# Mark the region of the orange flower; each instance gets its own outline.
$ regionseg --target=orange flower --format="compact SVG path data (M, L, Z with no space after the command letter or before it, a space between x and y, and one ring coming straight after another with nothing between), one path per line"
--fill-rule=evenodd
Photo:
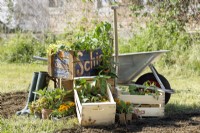
M75 103L73 102L69 102L69 106L71 107L75 106Z
M60 106L58 110L60 112L66 111L71 107L69 105L63 104L61 105Z

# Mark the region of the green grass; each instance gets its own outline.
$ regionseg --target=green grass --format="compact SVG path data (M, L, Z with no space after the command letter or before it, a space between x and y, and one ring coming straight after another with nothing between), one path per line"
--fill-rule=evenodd
M22 91L28 90L28 88L32 80L32 77L34 72L43 71L47 71L47 65L39 64L16 64L0 63L0 92L5 93L7 92Z
M184 112L194 112L200 110L200 91L199 86L200 76L199 76L193 72L187 71L180 71L180 67L174 68L162 68L157 65L155 65L159 73L165 76L168 80L172 87L176 93L171 95L171 98L165 109L166 115L178 114ZM11 64L1 63L0 68L0 91L4 93L7 92L16 91L27 90L29 84L30 84L32 77L34 71L47 71L47 65L37 64ZM77 124L77 118L74 119L54 122L50 120L39 120L32 117L18 117L14 116L8 119L0 119L0 132L7 133L12 133L13 131L17 133L24 132L53 132L56 130L66 128L70 128Z
M56 131L58 131L62 129L65 129L74 127L78 122L76 118L72 118L67 120L60 120L56 121L50 120L43 120L37 119L33 117L19 116L13 116L12 118L8 119L1 119L0 117L0 132L5 133L52 133Z
M169 102L166 106L166 115L170 115L175 114L188 112L195 111L200 111L200 91L199 86L200 86L199 82L200 80L200 76L195 73L191 71L183 71L177 70L180 68L161 68L157 67L159 72L166 77L169 82L171 86L171 88L175 90L175 93L171 95L170 101Z

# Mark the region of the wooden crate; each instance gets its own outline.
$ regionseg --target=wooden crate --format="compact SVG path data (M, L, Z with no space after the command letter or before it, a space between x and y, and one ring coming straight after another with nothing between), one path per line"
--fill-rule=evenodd
M158 97L158 99L154 97L151 95L131 95L127 93L128 94L123 94L121 89L118 87L116 87L117 97L122 100L126 102L130 102L134 104L136 106L133 109L133 113L135 113L139 115L139 116L152 117L160 117L164 116L165 97L165 93L162 91Z
M62 87L63 88L66 90L70 90L73 89L74 85L74 80L68 80L62 79L62 85L61 83Z
M110 90L108 86L107 91L109 98L109 102L105 102L87 103L80 103L80 99L79 98L76 90L74 90L74 96L76 107L77 116L80 124L83 126L90 126L107 125L111 125L115 123L116 104L114 101Z
M95 68L100 65L101 60L102 56L102 51L99 49L92 51L76 51L78 52L72 51L60 51L55 54L48 57L48 71L49 75L54 77L57 78L61 78L71 80L73 80L74 77L87 76L93 76L98 74L97 70Z

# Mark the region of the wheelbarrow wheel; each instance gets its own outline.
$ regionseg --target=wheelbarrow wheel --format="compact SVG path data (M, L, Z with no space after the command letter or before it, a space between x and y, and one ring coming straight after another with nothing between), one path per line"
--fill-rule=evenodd
M143 85L145 82L150 81L150 83L154 83L156 86L160 88L160 86L158 82L153 74L154 73L147 73L138 78L138 80L134 83L141 85ZM166 89L170 89L171 90L170 84L169 83L167 79L163 76L159 74L158 75L161 81ZM171 94L169 93L165 93L165 104L167 104L171 96Z

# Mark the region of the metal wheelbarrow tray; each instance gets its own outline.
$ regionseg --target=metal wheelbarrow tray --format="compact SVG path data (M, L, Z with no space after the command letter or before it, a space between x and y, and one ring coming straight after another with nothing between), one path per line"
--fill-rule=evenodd
M135 53L121 54L118 55L118 76L117 83L120 84L124 85L125 84L130 84L147 66L151 69L152 73L147 73L141 76L136 80L135 84L142 84L147 81L153 82L156 86L160 88L166 93L165 96L165 102L166 104L169 100L172 92L173 93L174 92L171 88L169 83L165 77L159 74L155 68L152 63L156 61L154 60L159 58L158 57L164 53L168 52L168 50L159 50L161 51L142 52Z

